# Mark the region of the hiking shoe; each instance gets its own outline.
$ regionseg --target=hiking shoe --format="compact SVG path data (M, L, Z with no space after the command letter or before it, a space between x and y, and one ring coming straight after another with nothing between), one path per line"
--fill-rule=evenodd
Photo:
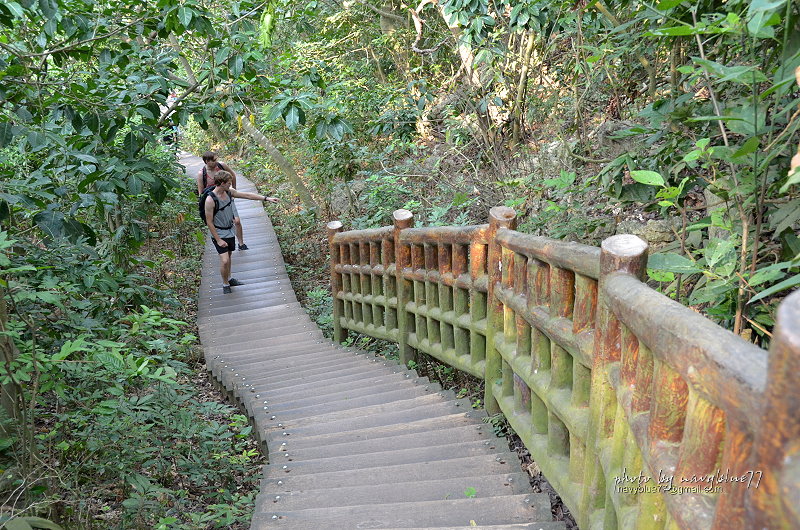
M238 250L243 251L247 250L249 249L247 245L245 244L242 244L238 245Z
M223 294L229 294L232 292L230 284L226 286L223 286Z
M238 280L234 278L230 278L229 281L230 286L239 286L244 285L244 283L239 281Z

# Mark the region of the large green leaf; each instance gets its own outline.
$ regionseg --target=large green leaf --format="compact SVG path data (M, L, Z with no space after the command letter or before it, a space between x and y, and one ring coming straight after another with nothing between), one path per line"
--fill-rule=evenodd
M33 527L24 520L24 518L18 518L11 519L4 522L3 529L8 530L33 530Z
M683 0L660 0L656 6L658 10L665 11L673 8L681 4Z
M91 132L96 133L99 131L100 125L100 120L98 114L94 112L90 112L89 115L84 117L83 123Z
M134 160L142 147L139 136L133 131L131 131L125 136L123 144L124 148L124 152L128 160Z
M747 14L747 29L754 37L769 38L775 34L771 27L779 22L779 17L777 20L772 16L777 14L776 11L781 10L788 0L751 0Z
M158 179L149 184L149 192L151 197L157 204L161 204L165 200L167 196L167 188L162 181L163 180Z
M237 55L234 59L230 68L231 76L235 78L239 77L243 70L244 66L243 60L241 56Z
M687 36L702 33L702 29L689 25L680 25L678 26L662 27L647 33L648 35L657 36Z
M647 185L656 186L664 186L665 182L663 178L659 173L652 171L640 170L635 171L631 171L630 174L631 178L636 181Z
M797 274L765 290L758 293L757 295L750 299L749 303L755 302L773 294L781 292L796 286L800 284L800 274Z
M0 148L7 146L12 140L14 136L14 130L13 125L9 122L0 122Z
M184 26L188 28L192 20L194 12L190 7L182 6L178 8L178 18L181 23Z
M299 104L294 102L288 105L284 117L287 127L291 130L295 130L300 125L305 123L305 113Z
M787 180L783 185L780 190L781 193L786 193L791 186L800 182L800 168L796 168L794 171L789 174L789 178Z
M28 516L24 518L25 522L37 529L52 530L63 530L63 528L57 524L49 520L40 517Z
M64 232L65 217L63 213L52 209L37 213L33 218L33 220L45 233L54 238L63 236Z
M47 137L43 133L36 131L30 131L27 136L27 143L30 148L30 152L37 152L42 150L48 146Z
M715 81L719 83L730 81L748 85L755 83L765 82L769 79L755 66L726 66L717 62L693 56L692 60L697 64L703 66L710 75L715 78Z
M727 239L712 238L708 243L703 252L703 255L706 261L707 266L711 268L715 268L717 273L726 276L731 275L736 262L736 251L733 242Z
M119 353L115 351L109 352L101 352L95 353L93 357L95 361L100 363L103 366L111 371L120 372L125 368L124 359Z
M227 47L222 47L217 50L215 57L215 64L219 65L225 62L229 56L232 50Z
M773 239L779 237L784 231L790 228L800 221L800 199L795 199L783 205L769 215L770 226L774 231ZM800 170L794 174L798 175L798 180L800 180Z
M676 273L693 273L700 272L700 268L691 260L681 255L670 252L665 253L656 253L649 256L647 267L651 269Z

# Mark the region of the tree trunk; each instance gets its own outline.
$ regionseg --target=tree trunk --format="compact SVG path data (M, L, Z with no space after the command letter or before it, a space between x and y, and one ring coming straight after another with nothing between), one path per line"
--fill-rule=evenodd
M461 38L461 28L456 24L451 24L444 12L444 8L442 3L438 3L440 14L447 25L456 42L457 49L465 74L466 79L471 86L478 88L481 86L480 77L473 67L475 57L471 47L463 42Z
M241 121L244 129L258 145L264 149L268 153L284 174L307 209L317 209L318 206L309 191L292 165L263 133L250 123L249 116L243 116ZM249 112L245 107L245 112L249 114Z
M528 40L524 54L520 75L520 78L513 106L511 113L513 118L512 133L512 145L518 144L521 136L521 131L522 117L521 119L523 99L527 89L527 83L531 57L534 48L535 38L534 33L527 33Z
M186 58L181 52L180 46L174 34L169 34L169 40L171 45L177 54L180 61L185 70L187 79L191 85L190 89L193 93L200 85L200 83L195 75L192 67ZM215 123L212 120L211 122L207 122L213 137L217 139L222 139L224 136Z
M7 417L17 423L22 421L18 399L18 389L16 384L10 382L5 384L0 385L0 406ZM11 364L16 356L16 349L12 339L3 334L0 338L0 374L6 373L7 375L11 375ZM0 285L0 331L7 332L8 315L4 289ZM6 428L4 422L0 422L0 436L9 436L15 427L13 422L10 428Z

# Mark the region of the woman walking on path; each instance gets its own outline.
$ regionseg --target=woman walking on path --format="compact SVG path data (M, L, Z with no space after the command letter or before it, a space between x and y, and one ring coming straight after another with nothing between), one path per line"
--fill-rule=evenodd
M206 223L212 236L214 245L219 255L220 261L220 271L223 287L223 294L231 293L231 286L242 285L242 282L230 277L231 267L231 255L235 245L233 198L239 198L277 203L279 199L248 192L241 192L232 187L233 176L225 171L220 171L215 174L214 181L215 188L207 195L204 205Z

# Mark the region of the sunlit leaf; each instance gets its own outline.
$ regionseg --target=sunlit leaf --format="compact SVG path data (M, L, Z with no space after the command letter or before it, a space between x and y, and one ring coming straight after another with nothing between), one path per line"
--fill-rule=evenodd
M752 303L772 295L800 285L800 273L793 276L763 291L759 292L757 295L750 299L748 303Z
M665 11L671 9L681 4L683 0L660 0L656 6L658 10Z
M635 171L630 171L631 178L634 180L643 184L654 186L664 186L665 182L662 176L658 173L653 171L641 170Z
M647 267L653 269L660 271L666 271L676 273L689 273L700 272L700 268L693 261L686 257L675 253L668 252L664 253L655 253L649 256Z

